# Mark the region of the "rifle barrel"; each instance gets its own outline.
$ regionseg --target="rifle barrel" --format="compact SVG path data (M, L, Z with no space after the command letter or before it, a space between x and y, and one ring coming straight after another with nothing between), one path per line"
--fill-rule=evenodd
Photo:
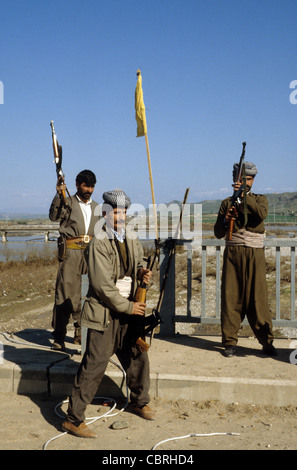
M55 122L51 121L50 124L52 131L53 150L54 154L54 162L56 165L56 170L58 182L60 177L62 177L64 183L64 176L61 165L62 161L62 148L58 143L57 137L55 132L54 123ZM62 190L62 199L65 206L68 207L67 203L66 202L66 191L69 195L67 188L64 190Z
M239 162L238 167L238 169L235 181L237 183L240 181L242 173L242 169L244 161L245 155L246 142L242 142L242 151ZM238 190L234 189L233 195L231 199L231 204L230 208L232 208L235 204L238 197L241 193L243 189L242 185ZM228 229L228 234L227 239L231 241L232 237L234 221L233 219L230 219Z

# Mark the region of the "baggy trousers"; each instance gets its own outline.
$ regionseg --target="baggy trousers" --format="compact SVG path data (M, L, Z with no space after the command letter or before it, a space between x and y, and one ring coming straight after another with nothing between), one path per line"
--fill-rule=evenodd
M112 313L110 315L110 322L107 330L103 331L88 329L86 351L83 358L74 381L74 384L68 406L67 419L74 424L78 424L85 420L85 410L87 405L90 404L95 396L104 374L111 356L116 354L126 374L127 385L130 390L130 402L138 406L142 406L147 404L150 400L149 392L150 382L149 359L146 351L140 352L138 348L131 343L130 336L128 330L128 323L122 322L121 316L126 317L125 313L117 315Z
M238 333L241 323L246 316L254 334L261 345L271 344L273 340L272 323L268 300L266 277L266 270L264 249L239 246L226 246L224 253L224 260L222 276L221 303L221 316L222 342L224 346L236 345L238 340Z
M67 258L63 261L59 262L55 291L55 304L53 310L52 326L54 329L53 334L55 341L64 341L67 331L67 327L71 314L78 327L80 325L81 309L81 275L87 273L87 267L83 250L67 249Z

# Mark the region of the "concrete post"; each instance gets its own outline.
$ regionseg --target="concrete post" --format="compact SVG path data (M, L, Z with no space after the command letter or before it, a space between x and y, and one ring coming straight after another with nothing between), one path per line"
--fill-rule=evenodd
M174 319L175 315L175 253L173 253L170 264L170 268L168 274L167 280L162 303L160 311L162 322L160 325L160 336L165 337L171 337L175 335L175 323ZM166 270L167 264L168 264L170 248L169 243L165 243L160 246L160 288L161 290L163 276Z

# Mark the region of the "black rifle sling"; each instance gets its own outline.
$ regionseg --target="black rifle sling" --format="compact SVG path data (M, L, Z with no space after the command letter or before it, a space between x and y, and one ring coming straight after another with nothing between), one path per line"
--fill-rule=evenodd
M184 197L182 205L180 211L180 215L178 225L176 230L174 239L166 240L165 244L167 243L169 247L169 254L167 263L163 277L159 297L158 302L156 307L153 311L153 315L155 316L155 322L146 329L146 334L151 333L151 341L153 334L154 328L161 322L160 311L162 304L167 281L171 263L172 258L175 251L176 242L175 241L179 235L180 228L182 221L183 211L188 197L189 189L191 188L187 188Z

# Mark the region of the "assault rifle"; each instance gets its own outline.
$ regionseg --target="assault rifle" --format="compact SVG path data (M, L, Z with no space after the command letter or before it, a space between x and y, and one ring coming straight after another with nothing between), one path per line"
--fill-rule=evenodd
M187 188L184 197L182 205L180 210L180 214L178 223L174 238L166 241L169 247L169 252L168 261L163 275L161 287L158 302L156 308L152 309L152 314L146 317L144 317L142 326L143 330L141 337L137 339L137 344L144 350L148 350L149 348L148 344L145 342L144 338L149 334L153 335L154 330L162 321L160 313L161 308L165 291L167 281L173 255L175 251L176 241L175 241L178 237L182 220L183 210L187 200L189 191L190 188Z
M57 180L64 183L65 179L65 177L62 170L62 146L59 145L58 142L54 127L54 124L52 120L50 124L52 131L53 148L54 156L54 162L56 165ZM70 196L67 187L66 190L62 190L62 199L63 203L67 208L66 197L66 191L69 196Z
M246 142L241 143L243 147L242 149L242 153L239 161L237 173L234 183L237 183L241 181L242 175L244 162ZM244 189L244 184L242 184L238 190L234 189L233 195L231 199L231 205L229 209L233 208L235 206L237 199L241 194ZM232 217L229 222L228 233L227 239L230 240L232 239L234 220Z
M146 303L147 285L142 281L138 287L135 295L135 299L133 299L137 302ZM156 244L155 251L153 260L151 263L151 256L148 257L147 264L146 268L152 271L155 261L158 255L159 250L158 246L158 242L156 240ZM149 345L146 342L145 338L145 334L144 334L137 339L136 344L141 348L139 349L147 351L149 349ZM143 318L141 318L141 323L140 328L144 327L143 326ZM144 321L146 321L145 319L144 317Z

